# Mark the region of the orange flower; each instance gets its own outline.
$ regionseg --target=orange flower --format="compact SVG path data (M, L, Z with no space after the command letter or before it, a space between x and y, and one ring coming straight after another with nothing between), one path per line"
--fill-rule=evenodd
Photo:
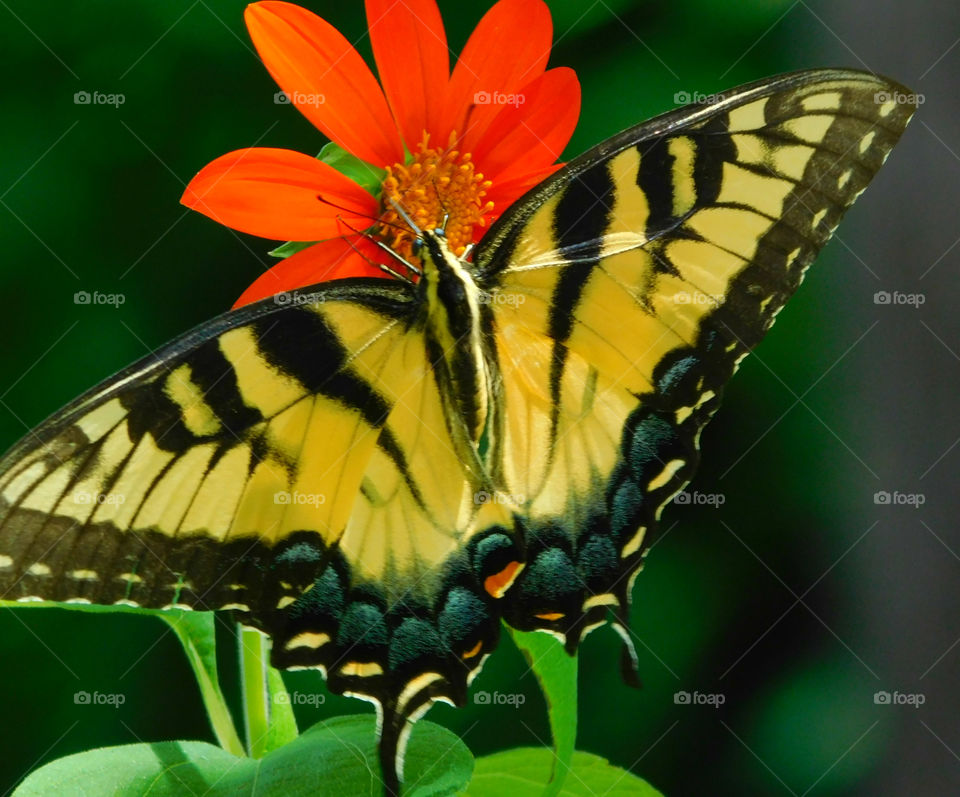
M485 228L518 197L558 168L557 159L573 132L580 110L580 88L574 71L564 67L545 70L553 38L550 14L543 0L501 0L484 16L472 34L451 75L445 33L436 0L366 0L366 14L380 83L343 35L315 14L290 3L268 0L247 6L245 16L249 33L265 65L291 103L335 144L333 156L319 159L285 149L251 148L228 153L209 164L186 186L182 203L234 229L271 239L313 243L270 269L243 293L234 307L324 280L352 276L385 276L376 263L398 266L377 244L381 243L416 263L410 247L415 235L395 210L395 202L423 229L446 225L447 238L458 255L480 238Z

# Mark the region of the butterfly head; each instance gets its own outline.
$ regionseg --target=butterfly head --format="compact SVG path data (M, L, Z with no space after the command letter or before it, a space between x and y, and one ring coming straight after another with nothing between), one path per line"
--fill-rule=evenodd
M414 252L420 261L423 274L421 281L421 296L436 310L443 308L448 316L474 316L476 300L479 290L467 262L453 253L443 229L421 230L414 244Z
M430 229L421 229L400 203L390 197L391 203L399 216L416 236L411 243L411 255L420 261L422 276L420 283L421 297L425 302L428 309L428 316L437 317L444 326L448 326L450 317L469 317L471 324L476 315L478 290L467 264L468 250L459 257L454 253L447 238L446 227L450 215L445 212L440 226Z
M449 258L457 259L455 255L451 252L445 232L441 227L436 229L419 231L417 236L412 243L412 254L421 261L422 266L426 270L430 268L429 263L435 269Z

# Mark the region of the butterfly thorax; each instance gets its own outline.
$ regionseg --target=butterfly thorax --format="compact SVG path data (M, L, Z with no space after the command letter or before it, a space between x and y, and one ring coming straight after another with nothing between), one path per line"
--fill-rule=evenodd
M420 283L424 321L435 373L447 400L454 402L465 425L470 442L478 443L487 425L492 379L491 368L483 346L483 317L484 293L475 281L466 261L456 257L451 251L442 230L423 232L423 245L420 255L424 275Z

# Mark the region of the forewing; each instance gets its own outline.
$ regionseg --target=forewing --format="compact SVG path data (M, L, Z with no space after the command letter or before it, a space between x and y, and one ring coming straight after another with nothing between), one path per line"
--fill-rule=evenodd
M319 557L343 532L363 475L391 406L391 397L365 375L374 373L399 392L406 377L391 365L391 346L403 333L406 310L402 295L377 286L326 291L318 303L281 308L270 302L216 319L112 378L45 422L10 451L0 465L0 593L6 599L122 603L151 608L237 609L255 614L311 584Z

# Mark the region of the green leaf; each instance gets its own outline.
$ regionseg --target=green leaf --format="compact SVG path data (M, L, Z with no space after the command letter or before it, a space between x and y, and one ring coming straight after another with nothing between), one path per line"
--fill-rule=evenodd
M131 797L149 794L153 797L163 797L187 794L216 794L208 791L209 786L228 775L245 768L245 760L237 758L221 748L205 742L182 741L151 744L137 744L97 749L61 758L46 765L30 774L13 793L18 797L45 797L54 793L66 797L107 794L117 797Z
M225 750L236 755L243 755L243 747L219 683L216 656L215 615L211 612L195 612L167 611L154 613L170 626L179 639L197 680L201 695L217 740Z
M333 142L329 142L322 149L318 156L319 160L329 165L350 179L375 196L379 196L381 185L387 174L386 170L375 166L358 158Z
M206 797L340 797L344 795L379 795L381 791L373 717L366 716L339 717L312 727L298 738L261 759L237 758L210 744L199 742L170 742L128 745L94 750L59 759L32 773L15 792L15 797L84 797L107 794L117 797L181 797L186 794L202 794ZM448 730L426 721L415 724L405 759L406 775L404 797L441 797L461 792L470 780L474 758L459 738Z
M273 257L284 258L289 257L313 245L316 241L306 242L296 242L293 241L282 244L267 253Z
M536 797L542 793L542 785L555 763L554 752L546 748L519 748L476 759L473 779L465 793L469 797L499 797L505 793L514 797ZM595 755L576 751L572 756L570 774L557 794L561 797L595 797L600 794L609 797L662 797L660 792L641 779Z
M0 607L28 610L47 608L60 609L71 611L78 611L90 613L119 613L160 616L168 612L173 613L183 613L178 610L169 610L165 611L126 606L73 603L61 603L49 601L32 601L24 603L16 601L0 600Z
M289 694L286 689L281 672L272 667L267 667L267 688L269 699L270 718L267 739L266 750L271 752L298 737L298 729Z
M377 795L381 793L377 745L375 737L375 721L370 715L338 717L312 727L295 740L263 758L257 786L267 790L257 795ZM473 768L473 756L460 738L446 728L421 720L414 725L404 759L404 797L439 797L458 793L469 783ZM302 784L306 789L296 790Z
M551 768L541 782L543 797L554 797L560 793L569 770L576 743L577 725L577 677L578 661L576 656L570 656L559 641L552 636L541 632L520 632L509 628L513 639L529 663L539 682L547 703L554 749Z

